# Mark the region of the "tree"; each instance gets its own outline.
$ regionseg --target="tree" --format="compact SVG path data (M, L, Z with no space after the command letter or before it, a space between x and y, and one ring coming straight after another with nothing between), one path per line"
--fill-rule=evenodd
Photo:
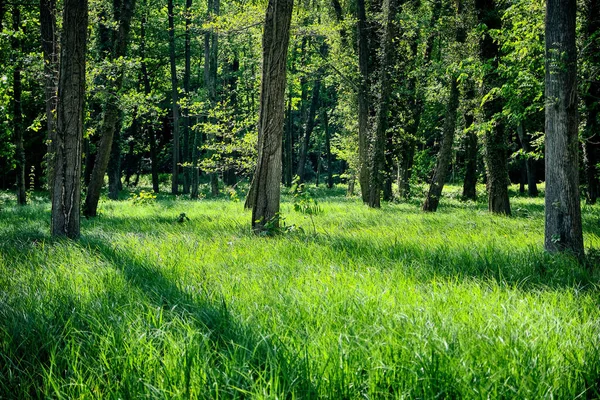
M380 204L381 192L383 184L383 171L385 163L385 153L386 135L388 127L388 115L390 103L391 89L391 70L394 65L394 53L393 40L395 36L395 21L398 0L385 0L384 5L385 26L382 40L383 52L380 70L379 95L377 112L369 164L370 169L369 174L369 192L368 203L369 207L379 208Z
M502 110L502 100L495 91L500 85L498 73L499 46L492 36L490 31L500 29L502 25L500 15L494 0L476 0L475 5L479 22L487 28L480 42L480 55L484 64L483 84L485 92L483 103L483 112L485 120L484 127L484 144L485 148L484 157L487 177L488 207L491 213L510 215L511 211L508 193L508 185L509 181L507 165L508 155L507 139L504 125L500 117Z
M21 52L22 48L20 39L21 33L21 15L18 5L14 5L12 14L14 35L11 39L11 44L15 64L13 71L13 126L15 150L16 172L17 203L24 206L27 202L26 195L25 166L24 131L22 109L22 69Z
M171 73L171 91L172 123L173 141L172 146L172 184L171 193L177 196L179 188L179 176L180 148L179 119L179 106L178 83L176 68L175 30L174 23L174 9L173 0L168 0L168 23L169 45L170 75Z
M588 70L596 72L591 75L589 86L583 94L583 98L585 103L586 123L583 139L583 152L584 158L585 176L587 183L587 200L589 204L595 204L600 194L600 171L598 167L600 163L600 124L598 120L600 112L599 106L600 92L600 80L597 76L597 70L600 66L600 17L600 1L596 0L587 0L586 5L587 16L585 24L585 34L586 43L584 47L586 49L585 56L584 65Z
M369 147L369 127L368 129L369 110L369 37L365 4L365 0L356 0L357 10L357 28L359 68L358 102L358 119L359 167L359 180L363 202L367 204L369 197L369 165L368 161Z
M545 82L546 111L545 134L546 189L545 196L545 249L550 252L567 251L579 256L584 254L579 190L578 163L578 124L577 109L578 105L577 90L576 0L548 0L546 11L546 69Z
M78 238L80 234L80 206L82 147L85 89L88 16L88 0L64 0L63 7L63 31L61 37L61 52L58 91L57 126L56 138L54 176L52 201L51 230L53 236L65 236L69 238Z
M282 171L281 165L282 157L282 142L285 106L285 94L288 46L293 5L293 0L269 0L265 20L263 38L263 56L259 119L258 126L259 135L258 140L258 161L246 202L246 208L252 208L252 228L257 233L264 232L268 223L275 227L279 227L280 186Z
M83 211L86 216L93 217L97 215L97 209L100 196L113 145L114 134L120 127L120 117L119 98L118 94L123 84L123 73L122 66L117 65L118 71L115 79L109 79L107 85L108 91L103 110L102 120L100 126L100 140L90 181L88 187ZM119 63L126 54L132 17L134 12L136 0L113 0L114 19L117 24L117 29L111 32L109 44L109 57L110 61Z
M44 66L45 88L45 109L47 124L47 139L48 147L46 160L47 166L47 180L50 187L54 179L53 174L53 165L54 161L50 158L55 152L53 147L55 140L56 118L55 114L57 106L58 54L58 45L56 31L56 4L55 0L40 0L40 28Z

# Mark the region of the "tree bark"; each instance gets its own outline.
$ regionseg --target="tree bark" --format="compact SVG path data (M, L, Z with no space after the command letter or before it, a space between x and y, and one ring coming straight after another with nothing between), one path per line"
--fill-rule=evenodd
M87 191L83 212L87 217L95 217L101 192L111 153L115 131L120 128L120 110L118 102L118 95L123 85L123 70L121 66L114 81L107 85L109 89L100 127L100 140L98 144L96 157L89 185ZM131 22L135 7L135 0L113 0L114 20L118 25L117 30L112 32L111 38L109 60L114 61L126 55Z
M484 117L486 121L492 122L492 126L485 131L484 142L485 149L484 158L486 167L488 200L488 208L491 213L510 215L511 213L508 192L508 147L506 134L503 123L499 120L495 120L502 111L502 101L497 95L484 103L483 108ZM483 78L483 90L488 94L492 88L500 86L498 73L499 45L490 34L490 30L501 29L501 19L494 0L475 0L475 6L480 24L484 25L488 28L480 41L480 55L483 61L491 65L491 71L486 73Z
M26 162L24 146L24 130L22 110L22 83L21 79L22 65L21 57L22 51L22 45L18 35L21 28L21 16L19 7L14 4L12 14L13 30L15 34L11 39L12 56L14 64L13 71L13 126L15 150L16 178L16 190L17 204L24 205L27 203L26 192Z
M529 134L525 130L523 121L520 121L517 127L517 133L521 142L522 147L523 151L527 154L525 160L524 159L525 164L526 176L528 188L528 196L533 197L537 197L539 192L538 193L536 178L535 173L535 169L534 160L529 155L531 151L530 140Z
M327 173L327 188L331 189L334 185L333 180L333 170L331 148L331 133L329 127L329 119L328 114L326 109L323 109L322 112L323 126L325 133L325 149L326 153Z
M546 98L545 147L546 177L545 208L545 250L552 252L570 252L579 257L584 255L582 227L579 191L578 166L577 66L576 29L576 0L548 0L546 12L546 60L545 93Z
M85 90L85 73L87 42L88 16L88 0L64 0L63 23L63 31L61 37L61 57L59 74L55 165L52 201L51 226L51 232L53 236L64 236L70 238L78 238L80 234L80 205L82 148Z
M175 43L174 20L174 11L173 0L168 0L168 17L169 51L170 66L171 80L172 114L172 131L173 135L172 160L172 183L171 192L173 195L177 195L179 190L179 176L180 150L179 117L179 110L178 81L176 69L176 56Z
M151 173L152 179L152 184L154 193L159 193L158 158L157 139L154 130L150 124L146 123L143 129L150 144ZM148 97L151 93L150 79L147 66L145 59L146 55L146 32L145 30L147 19L144 13L141 19L140 46L141 64L141 69L145 95ZM147 2L143 2L143 7L145 10Z
M121 132L117 129L114 134L110 157L110 162L107 168L107 173L109 180L108 198L112 200L118 200L120 190L122 189L121 174L122 169L121 144ZM121 122L119 118L117 126L121 126Z
M361 192L361 196L364 203L368 203L370 196L369 186L370 182L369 153L369 105L370 101L369 96L369 39L366 13L365 0L356 0L357 12L357 30L358 44L359 70L358 101L358 124L359 146L359 181Z
M304 181L305 166L310 143L310 139L315 123L315 119L319 104L320 90L321 83L320 72L317 72L318 75L314 83L311 100L311 103L308 114L305 127L305 131L301 148L298 160L298 168L296 173L300 180L300 183Z
M597 165L600 164L600 124L598 123L600 91L600 80L596 75L591 82L588 91L584 95L585 108L587 114L583 147L584 164L587 187L586 199L589 204L595 204L600 196L600 172ZM587 10L586 33L586 57L591 66L596 69L600 67L600 39L598 35L600 32L600 1L596 0L588 0L586 5Z
M252 208L252 227L255 233L263 233L270 225L274 228L279 228L280 188L281 176L282 172L281 165L282 140L285 108L285 93L287 65L287 58L293 0L269 0L266 14L263 37L263 57L260 101L258 149L258 161L246 203L247 208Z
M452 77L451 84L450 93L447 105L446 114L443 130L443 134L442 141L438 156L433 178L428 192L422 208L423 211L432 212L436 212L438 207L440 198L445 184L449 165L450 165L456 125L456 120L459 103L459 91L458 82L456 77Z
M186 105L183 109L183 159L185 166L183 180L183 194L190 194L191 183L192 179L192 170L190 166L191 159L190 138L190 126L189 109ZM185 60L184 81L184 91L186 98L190 97L191 63L190 29L191 21L191 14L192 0L186 0L185 11L185 33L184 56Z
M217 104L218 100L217 91L218 41L218 35L214 30L210 30L205 33L205 84L207 89L210 102L214 108ZM219 15L220 11L220 0L208 0L208 19L210 20ZM211 193L214 197L219 195L218 176L218 172L214 171L209 174L211 189ZM217 140L216 135L209 135L213 142Z
M55 150L53 145L55 141L57 95L58 73L58 47L56 31L56 0L40 0L40 26L41 40L44 63L44 73L45 85L44 89L45 97L45 109L47 124L47 135L46 176L49 189L52 187L53 177L53 166L55 155Z
M393 67L393 58L394 54L393 41L395 34L395 25L394 21L398 4L398 0L385 0L384 5L385 24L384 35L382 42L383 46L383 52L380 75L380 94L378 107L376 117L376 123L370 157L369 186L369 195L368 206L374 208L380 208L381 195L381 191L383 187L383 172L385 164L385 148L387 133L389 104L391 93L391 70Z

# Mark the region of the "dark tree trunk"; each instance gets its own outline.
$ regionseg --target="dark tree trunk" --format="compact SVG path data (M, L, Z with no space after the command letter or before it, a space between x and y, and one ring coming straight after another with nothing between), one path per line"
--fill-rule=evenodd
M114 135L113 141L111 149L110 160L107 170L109 184L108 197L112 200L118 200L120 190L122 189L121 176L121 163L122 159L121 154L121 135L120 130L117 129ZM118 121L117 126L120 126L120 121Z
M442 141L438 156L433 178L428 192L426 198L422 207L423 211L432 212L437 211L440 199L446 180L448 169L450 165L456 125L457 110L459 105L459 91L457 77L452 77L449 99L448 100L444 125Z
M376 125L374 131L373 144L371 150L369 180L369 195L368 206L374 208L380 208L381 195L381 191L383 187L383 175L385 163L385 147L387 135L389 103L391 92L391 70L393 67L393 61L394 51L393 40L395 36L394 20L398 3L398 0L385 0L384 6L384 10L386 21L385 25L384 36L382 40L383 52L380 75L380 94L378 107L376 117Z
M198 150L201 144L201 132L194 132L193 136L192 159L191 189L190 198L193 199L197 199L199 196L199 170L198 166L199 152Z
M369 189L370 180L369 173L369 105L370 101L369 96L369 38L367 21L365 4L365 0L356 0L357 12L357 29L358 45L359 67L359 81L357 97L358 97L359 164L359 181L363 203L368 203L370 194Z
M98 144L96 157L89 185L87 191L83 212L87 217L95 217L102 188L110 157L115 131L119 129L120 115L120 110L118 102L118 95L123 85L123 70L121 69L114 80L108 85L109 91L105 105L100 128L100 140ZM118 26L112 33L110 60L114 61L126 55L131 22L135 7L135 0L128 0L120 1L114 0L114 19Z
M142 130L146 133L146 137L150 144L150 152L151 168L152 184L154 193L159 193L158 158L157 139L153 128L147 122ZM141 65L141 69L144 88L144 92L147 97L151 94L150 80L147 65L145 61L146 50L146 33L145 28L147 20L145 14L142 15L141 22L140 43ZM144 10L147 3L144 1Z
M326 153L327 173L327 186L330 190L334 186L333 179L333 170L331 148L331 135L329 127L329 120L327 110L323 109L322 113L323 125L325 136L325 149Z
M258 161L245 206L252 209L252 226L255 233L263 233L269 224L275 228L279 227L280 189L281 176L282 172L281 165L282 140L285 108L285 93L287 65L287 58L293 0L269 0L264 27L263 42L263 55L259 122L258 155Z
M56 4L55 0L40 0L40 24L41 40L44 63L44 73L45 85L44 89L45 97L45 109L47 124L47 138L46 173L48 188L51 189L53 180L53 166L55 154L55 150L53 145L55 141L56 119L55 115L57 104L58 62L58 51L56 29Z
M168 0L169 50L171 81L172 119L172 130L173 134L172 153L172 181L171 192L173 195L177 195L179 190L179 169L180 157L179 112L178 82L176 68L175 32L174 31L174 11L173 0Z
M517 131L522 147L523 151L526 153L526 157L524 161L526 174L526 178L528 187L528 194L530 197L534 197L538 196L537 181L536 183L535 168L534 159L529 155L531 151L530 140L529 134L525 131L523 122L521 121L517 127Z
M22 109L22 84L21 80L22 64L21 58L22 50L21 41L18 36L20 30L21 20L20 8L14 4L12 14L13 30L17 35L13 36L11 40L12 55L14 64L13 75L13 124L15 149L16 179L16 186L17 204L24 205L27 203L26 192L26 174L24 142L24 131Z
M80 235L80 209L82 146L85 91L85 72L87 44L88 14L88 5L87 0L64 0L63 24L64 28L61 37L61 57L58 90L58 97L55 165L52 201L51 226L51 232L53 236L64 236L77 239Z
M510 215L511 211L508 193L508 149L506 133L502 122L497 120L502 110L502 101L497 95L483 104L484 117L486 121L493 121L490 129L485 132L484 143L485 149L484 158L486 167L488 200L488 208L491 213ZM490 34L490 30L501 29L501 18L494 0L476 0L475 5L480 23L486 26L487 30L480 42L480 53L482 60L491 66L492 70L483 76L483 88L486 93L495 87L501 86L498 74L499 45Z
M305 166L310 143L310 139L315 123L315 119L319 104L321 80L319 75L314 83L309 111L308 114L305 127L305 131L301 148L298 160L298 168L296 173L300 180L300 182L304 182ZM320 75L320 71L316 74Z
M288 101L287 120L287 124L285 134L286 135L284 143L285 144L284 153L284 184L288 187L292 187L293 173L293 126L292 103L292 84L288 89Z
M204 71L205 75L205 83L210 101L214 108L218 102L217 89L217 72L218 50L218 34L214 30L210 30L205 33L205 67ZM210 20L218 16L220 12L220 0L208 0L208 19ZM219 195L218 176L218 172L214 171L209 174L210 179L211 193L214 196ZM210 135L210 140L215 141L219 139L214 135Z
M190 194L190 189L192 182L192 171L190 165L191 160L190 137L190 124L189 109L187 106L183 108L183 160L185 164L183 180L183 194ZM191 14L192 0L186 0L185 13L185 35L184 56L185 60L184 81L184 92L186 97L190 97L191 63L190 29L191 21Z
M583 146L585 176L587 184L587 192L586 199L589 204L595 204L600 196L600 172L597 165L600 164L600 124L598 124L600 92L600 79L596 75L590 83L587 93L584 93L584 98L587 117ZM596 0L587 0L586 42L586 57L593 68L600 68L600 39L598 35L600 32L600 1Z
M546 98L545 147L546 179L545 204L545 249L550 252L563 251L571 252L581 258L584 254L579 190L578 167L578 125L576 19L576 0L548 0L546 14L546 61L545 94Z

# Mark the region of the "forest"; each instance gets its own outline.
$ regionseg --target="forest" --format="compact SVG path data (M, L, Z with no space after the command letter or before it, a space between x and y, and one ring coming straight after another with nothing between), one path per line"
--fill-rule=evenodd
M600 0L0 0L0 398L245 398L268 399L600 398Z

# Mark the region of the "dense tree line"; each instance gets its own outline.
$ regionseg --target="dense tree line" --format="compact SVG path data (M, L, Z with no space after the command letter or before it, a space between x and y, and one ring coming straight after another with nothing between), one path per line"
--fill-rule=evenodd
M28 188L49 188L54 206L53 233L78 236L79 195L83 192L83 214L95 217L107 173L109 197L117 200L123 185L136 186L141 174L150 174L155 193L169 185L171 193L199 198L199 184L207 184L213 196L245 179L252 182L245 206L253 209L252 224L258 232L278 222L280 182L289 187L297 174L299 181L346 183L351 195L357 183L364 203L377 209L383 201L410 199L424 185L423 211L437 211L447 181L463 181L465 200L486 195L491 213L510 215L509 183L521 183L521 192L537 197L539 182L546 181L547 230L546 249L583 252L579 204L580 193L593 205L600 194L600 143L598 128L600 6L596 0L547 1L529 0L336 0L247 2L236 0L92 0L88 3L63 0L40 0L39 4L0 0L0 62L5 66L0 78L0 187L15 189L19 204L26 204ZM477 182L486 183L486 193L477 193Z

